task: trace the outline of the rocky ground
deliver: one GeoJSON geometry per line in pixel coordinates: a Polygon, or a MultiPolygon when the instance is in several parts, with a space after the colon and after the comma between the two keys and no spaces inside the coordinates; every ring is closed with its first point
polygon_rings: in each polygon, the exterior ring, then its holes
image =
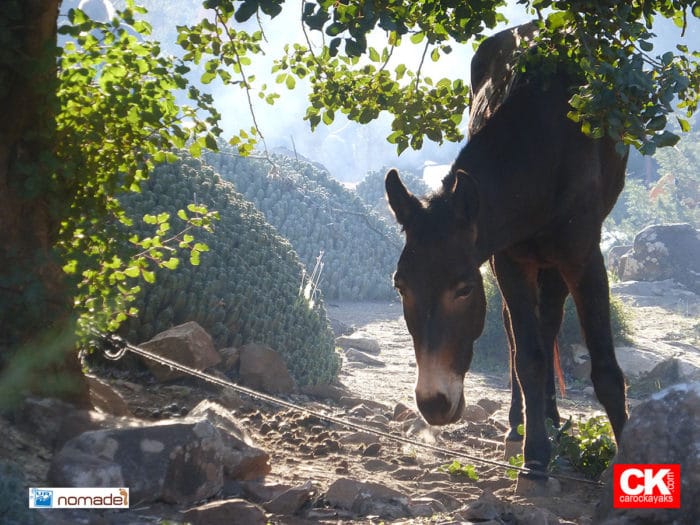
{"type": "MultiPolygon", "coordinates": [[[[158,523],[165,519],[177,523],[360,523],[590,523],[603,488],[570,480],[555,480],[545,488],[517,485],[502,467],[484,465],[461,454],[500,462],[515,451],[505,452],[502,442],[509,403],[508,372],[468,375],[465,385],[468,409],[462,422],[443,428],[428,428],[413,410],[414,356],[398,304],[363,304],[327,305],[330,317],[354,328],[355,334],[373,342],[368,345],[348,343],[343,351],[343,365],[337,386],[284,396],[290,401],[384,432],[415,440],[416,444],[401,443],[354,428],[345,428],[293,410],[277,408],[193,379],[180,379],[165,385],[156,382],[148,371],[103,371],[103,379],[126,400],[116,417],[102,414],[102,426],[138,420],[183,423],[192,409],[205,399],[225,407],[248,437],[239,436],[268,454],[269,467],[253,459],[250,475],[226,475],[215,493],[194,501],[192,493],[184,493],[188,503],[138,502],[127,512],[103,511],[43,511],[41,517],[52,523],[158,523]],[[477,480],[460,473],[447,473],[445,466],[455,460],[475,466],[477,480]],[[428,443],[461,452],[444,455],[424,449],[419,443],[428,443]]],[[[699,297],[666,280],[659,283],[620,283],[613,289],[632,310],[635,331],[633,345],[619,350],[620,359],[629,379],[632,407],[663,385],[675,382],[700,379],[699,297]]],[[[59,424],[50,425],[61,406],[29,404],[22,413],[0,419],[0,458],[13,464],[23,473],[27,486],[45,486],[53,451],[77,430],[99,427],[66,408],[59,424]]],[[[567,396],[559,401],[562,415],[576,420],[601,413],[585,375],[569,376],[567,396]]],[[[26,506],[26,498],[16,504],[26,506]]]]}

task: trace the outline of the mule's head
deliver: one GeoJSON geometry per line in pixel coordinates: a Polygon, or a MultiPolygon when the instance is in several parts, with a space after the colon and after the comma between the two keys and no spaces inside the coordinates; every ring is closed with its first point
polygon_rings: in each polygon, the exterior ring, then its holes
{"type": "Polygon", "coordinates": [[[424,201],[419,200],[406,189],[395,170],[389,170],[385,182],[388,200],[397,220],[404,230],[406,241],[394,275],[394,283],[402,298],[404,317],[413,341],[418,371],[415,393],[418,408],[428,423],[438,425],[452,423],[460,418],[464,404],[463,381],[472,359],[473,343],[482,332],[485,318],[485,296],[478,261],[475,254],[476,228],[476,215],[478,211],[478,193],[476,184],[471,177],[461,170],[446,177],[441,191],[424,201]]]}

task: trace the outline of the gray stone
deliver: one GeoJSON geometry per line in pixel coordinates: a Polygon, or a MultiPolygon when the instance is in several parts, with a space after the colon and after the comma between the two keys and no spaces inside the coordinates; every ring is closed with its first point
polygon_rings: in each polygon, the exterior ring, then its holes
{"type": "MultiPolygon", "coordinates": [[[[191,368],[202,371],[217,365],[221,362],[221,357],[216,351],[211,337],[197,322],[192,321],[176,326],[158,334],[150,340],[139,345],[143,349],[191,368]]],[[[146,364],[158,381],[162,382],[185,376],[184,373],[156,363],[148,359],[144,359],[146,364]]]]}
{"type": "Polygon", "coordinates": [[[289,394],[297,391],[296,384],[290,374],[283,358],[269,346],[255,343],[250,343],[241,347],[239,374],[241,383],[251,388],[273,394],[289,394]]]}
{"type": "Polygon", "coordinates": [[[483,398],[478,400],[476,404],[484,409],[490,417],[492,415],[502,407],[501,403],[497,401],[487,398],[483,398]]]}
{"type": "Polygon", "coordinates": [[[640,404],[633,410],[621,436],[618,452],[613,462],[617,464],[680,464],[681,471],[680,488],[682,503],[680,509],[669,509],[613,508],[613,489],[610,468],[604,475],[605,487],[594,517],[594,523],[617,524],[639,524],[700,523],[700,508],[697,504],[700,499],[700,416],[700,382],[693,382],[674,386],[652,395],[650,399],[640,404]]]}
{"type": "Polygon", "coordinates": [[[377,515],[384,519],[395,519],[412,516],[408,506],[409,498],[397,491],[376,483],[366,482],[361,482],[345,478],[340,478],[331,484],[326,494],[326,499],[330,505],[355,512],[361,515],[377,515]]]}
{"type": "Polygon", "coordinates": [[[160,500],[171,503],[186,504],[210,497],[221,490],[223,483],[223,471],[224,443],[218,429],[206,420],[195,422],[161,424],[129,428],[100,430],[86,432],[70,440],[53,458],[49,473],[49,481],[59,486],[78,487],[129,487],[131,499],[134,503],[160,500]]]}
{"type": "Polygon", "coordinates": [[[219,349],[219,353],[222,358],[219,368],[228,374],[233,375],[238,374],[240,361],[240,349],[233,347],[219,349]]]}
{"type": "Polygon", "coordinates": [[[315,491],[310,480],[300,486],[291,488],[262,505],[267,511],[275,514],[288,515],[295,515],[311,498],[315,491]]]}
{"type": "Polygon", "coordinates": [[[366,354],[365,353],[354,348],[350,348],[345,351],[345,356],[348,361],[352,363],[359,363],[371,366],[380,367],[384,367],[385,363],[366,354]]]}
{"type": "Polygon", "coordinates": [[[413,517],[430,517],[437,513],[443,513],[448,512],[446,508],[440,501],[425,497],[420,498],[413,498],[409,504],[409,509],[413,517]]]}
{"type": "Polygon", "coordinates": [[[116,416],[132,417],[133,416],[126,402],[120,394],[109,385],[106,381],[90,375],[86,375],[90,394],[90,400],[93,406],[99,411],[116,416]]]}
{"type": "Polygon", "coordinates": [[[203,400],[188,413],[188,418],[193,420],[206,419],[216,426],[221,432],[221,437],[225,446],[222,459],[224,468],[224,474],[229,478],[239,480],[253,480],[262,478],[270,472],[269,454],[265,451],[256,447],[252,438],[246,430],[241,422],[237,420],[233,414],[220,405],[208,400],[203,400]]]}
{"type": "Polygon", "coordinates": [[[484,408],[477,404],[471,405],[466,405],[463,410],[462,415],[462,420],[475,423],[482,423],[488,420],[489,414],[484,408]]]}
{"type": "Polygon", "coordinates": [[[187,510],[183,516],[185,521],[194,525],[265,525],[267,522],[264,511],[256,505],[241,499],[230,499],[228,500],[215,501],[187,510]]]}
{"type": "Polygon", "coordinates": [[[380,353],[381,349],[378,340],[356,334],[348,336],[341,336],[336,339],[336,344],[345,350],[352,348],[368,354],[377,355],[380,353]]]}
{"type": "Polygon", "coordinates": [[[673,279],[681,283],[695,293],[700,293],[700,232],[689,224],[650,225],[635,236],[633,249],[620,257],[618,271],[618,275],[621,280],[654,281],[673,279]]]}

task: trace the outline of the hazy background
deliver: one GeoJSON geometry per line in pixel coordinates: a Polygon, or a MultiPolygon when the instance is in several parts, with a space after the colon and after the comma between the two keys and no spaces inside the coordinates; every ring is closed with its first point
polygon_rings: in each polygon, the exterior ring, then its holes
{"type": "MultiPolygon", "coordinates": [[[[280,147],[324,164],[334,177],[341,181],[351,183],[361,180],[369,170],[377,170],[387,166],[414,169],[437,165],[428,171],[432,179],[439,179],[464,144],[446,143],[440,146],[426,139],[421,151],[406,150],[401,156],[397,156],[395,146],[386,142],[385,137],[391,133],[391,117],[386,113],[370,124],[364,125],[349,122],[338,112],[332,126],[321,125],[312,133],[308,123],[303,120],[307,105],[308,85],[298,80],[296,90],[291,91],[282,85],[275,84],[270,68],[275,58],[283,55],[285,43],[305,42],[301,26],[301,0],[292,0],[285,3],[283,13],[273,20],[263,18],[262,28],[267,40],[265,56],[252,57],[254,63],[246,68],[246,74],[256,76],[256,87],[267,82],[268,90],[278,92],[282,96],[273,107],[254,96],[254,109],[268,149],[273,152],[280,147]]],[[[140,0],[140,4],[149,9],[148,19],[153,26],[153,38],[161,42],[165,52],[179,55],[183,52],[176,42],[178,25],[193,24],[211,12],[202,8],[200,0],[140,0]]],[[[216,81],[200,88],[212,93],[223,116],[222,124],[226,137],[253,126],[245,93],[239,87],[225,86],[216,81]]],[[[425,61],[423,75],[437,80],[444,77],[469,79],[472,44],[453,46],[453,52],[440,58],[439,62],[425,61]]],[[[700,21],[689,16],[685,37],[680,39],[680,30],[670,21],[664,21],[655,29],[658,35],[654,52],[662,53],[683,42],[691,47],[700,40],[700,21]]],[[[62,13],[81,4],[88,14],[97,19],[107,16],[113,8],[105,5],[106,0],[63,0],[62,13]]],[[[407,43],[394,52],[390,67],[403,63],[414,69],[418,67],[422,46],[407,43]]],[[[523,7],[511,0],[504,11],[510,25],[517,25],[530,19],[523,7]]],[[[370,41],[371,46],[383,48],[384,35],[379,31],[370,41]]],[[[251,19],[243,28],[252,31],[259,29],[257,22],[251,19]]],[[[635,155],[630,166],[649,163],[635,155]]],[[[309,32],[315,45],[321,41],[318,32],[309,32]]],[[[112,3],[115,8],[123,8],[124,0],[116,0],[112,3]]],[[[192,78],[197,84],[201,70],[194,70],[192,78]]],[[[461,129],[466,131],[467,121],[466,114],[461,129]]]]}

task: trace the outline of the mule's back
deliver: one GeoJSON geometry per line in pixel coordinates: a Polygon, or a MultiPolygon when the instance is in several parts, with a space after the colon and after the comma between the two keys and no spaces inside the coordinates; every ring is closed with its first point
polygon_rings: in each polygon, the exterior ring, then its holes
{"type": "Polygon", "coordinates": [[[514,69],[518,59],[518,55],[523,48],[522,44],[530,41],[536,31],[534,23],[529,23],[514,28],[502,31],[483,41],[471,61],[471,98],[469,118],[469,136],[477,133],[508,97],[517,75],[514,69]]]}

